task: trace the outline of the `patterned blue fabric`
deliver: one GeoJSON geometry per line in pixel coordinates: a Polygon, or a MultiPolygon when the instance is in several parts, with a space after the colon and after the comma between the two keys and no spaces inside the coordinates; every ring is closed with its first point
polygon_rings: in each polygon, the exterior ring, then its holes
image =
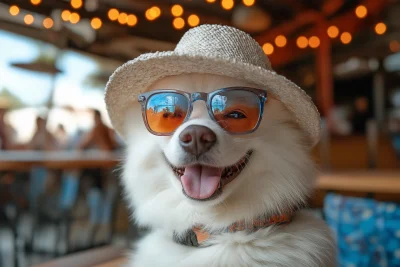
{"type": "Polygon", "coordinates": [[[400,205],[393,203],[380,202],[370,199],[347,197],[329,193],[325,199],[324,211],[327,222],[334,231],[336,236],[338,249],[338,262],[341,267],[400,267],[400,205]]]}

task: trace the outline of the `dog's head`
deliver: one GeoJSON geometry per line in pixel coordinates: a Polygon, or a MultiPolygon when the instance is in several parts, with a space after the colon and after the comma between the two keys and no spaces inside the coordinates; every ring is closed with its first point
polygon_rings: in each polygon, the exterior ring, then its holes
{"type": "MultiPolygon", "coordinates": [[[[204,101],[196,101],[189,119],[185,122],[170,136],[156,136],[148,132],[143,122],[139,104],[134,106],[127,114],[126,121],[128,150],[123,179],[127,194],[131,198],[138,222],[146,225],[167,227],[180,231],[200,222],[211,227],[221,227],[241,219],[251,219],[260,214],[282,212],[304,202],[312,185],[314,174],[314,168],[308,154],[310,147],[300,128],[296,125],[291,114],[277,98],[269,96],[264,108],[263,118],[257,130],[251,133],[242,135],[232,135],[222,129],[210,116],[204,101]]],[[[191,74],[164,78],[153,84],[149,90],[164,89],[179,89],[189,93],[198,92],[209,93],[217,89],[235,86],[258,87],[243,81],[221,76],[202,74],[191,74]]]]}

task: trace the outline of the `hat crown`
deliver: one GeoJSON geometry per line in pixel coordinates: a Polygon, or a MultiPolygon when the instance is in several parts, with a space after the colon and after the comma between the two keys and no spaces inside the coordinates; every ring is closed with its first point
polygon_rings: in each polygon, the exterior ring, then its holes
{"type": "Polygon", "coordinates": [[[175,49],[175,53],[186,55],[197,55],[207,57],[213,57],[239,61],[264,68],[268,70],[272,70],[270,62],[260,46],[251,36],[244,32],[233,27],[218,25],[201,25],[186,32],[177,45],[175,49]]]}

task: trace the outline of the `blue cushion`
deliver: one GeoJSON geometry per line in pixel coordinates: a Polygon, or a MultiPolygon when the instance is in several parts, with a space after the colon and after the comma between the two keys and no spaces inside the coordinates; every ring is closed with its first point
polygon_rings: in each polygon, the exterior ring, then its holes
{"type": "Polygon", "coordinates": [[[337,239],[338,253],[338,262],[340,266],[347,267],[376,267],[385,266],[389,267],[400,266],[400,205],[393,203],[380,202],[370,199],[346,197],[335,194],[328,194],[325,200],[324,211],[327,222],[334,231],[337,239]]]}

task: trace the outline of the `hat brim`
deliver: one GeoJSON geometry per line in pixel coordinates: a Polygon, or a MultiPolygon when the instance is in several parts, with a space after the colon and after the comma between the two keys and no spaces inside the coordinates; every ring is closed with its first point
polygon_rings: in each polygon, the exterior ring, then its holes
{"type": "Polygon", "coordinates": [[[310,139],[312,146],[319,142],[320,134],[320,115],[312,100],[302,89],[292,82],[284,77],[274,72],[260,67],[245,63],[227,59],[202,56],[193,56],[169,51],[144,54],[133,60],[129,61],[117,69],[110,78],[106,86],[106,94],[105,99],[108,112],[112,123],[116,131],[124,138],[126,137],[124,126],[125,113],[128,107],[137,102],[137,95],[142,92],[146,91],[148,87],[158,80],[170,76],[193,73],[221,75],[243,80],[257,85],[261,88],[278,97],[281,101],[293,115],[301,128],[310,139]]]}

